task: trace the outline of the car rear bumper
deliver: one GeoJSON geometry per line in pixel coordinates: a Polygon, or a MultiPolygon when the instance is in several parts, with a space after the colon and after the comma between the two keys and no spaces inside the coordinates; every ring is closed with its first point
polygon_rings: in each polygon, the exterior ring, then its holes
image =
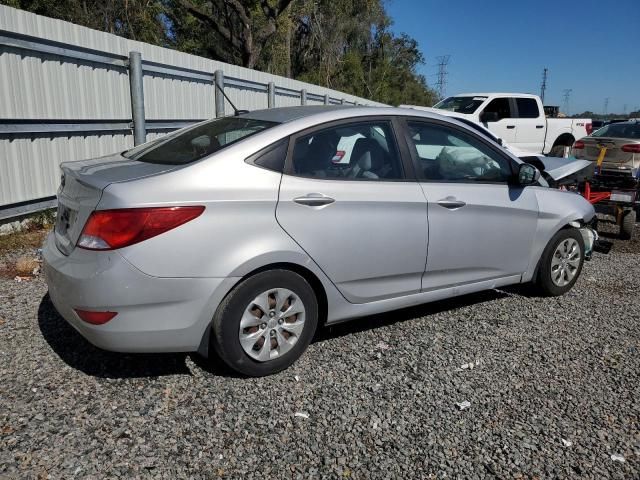
{"type": "Polygon", "coordinates": [[[128,263],[117,251],[101,252],[74,249],[69,256],[63,255],[55,245],[53,235],[49,235],[43,249],[43,269],[51,300],[58,312],[82,335],[94,345],[107,350],[126,352],[169,352],[198,350],[218,304],[238,279],[234,278],[160,278],[147,275],[128,263]],[[88,310],[117,312],[116,316],[105,325],[94,325],[81,321],[74,308],[88,310]]]}

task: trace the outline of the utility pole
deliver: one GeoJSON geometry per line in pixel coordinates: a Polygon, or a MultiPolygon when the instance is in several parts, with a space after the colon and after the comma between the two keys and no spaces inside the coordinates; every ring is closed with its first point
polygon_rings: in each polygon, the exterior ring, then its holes
{"type": "Polygon", "coordinates": [[[606,116],[608,112],[608,108],[610,97],[606,97],[604,101],[604,116],[606,116]]]}
{"type": "Polygon", "coordinates": [[[623,114],[626,115],[627,113],[627,104],[624,104],[623,107],[623,114]]]}
{"type": "Polygon", "coordinates": [[[563,92],[563,107],[565,115],[569,116],[569,103],[570,95],[572,91],[572,89],[564,89],[563,92]]]}
{"type": "Polygon", "coordinates": [[[436,85],[436,89],[440,98],[443,99],[446,90],[446,86],[447,80],[446,78],[448,73],[446,69],[450,59],[450,55],[445,55],[437,57],[438,63],[438,69],[436,85]]]}
{"type": "Polygon", "coordinates": [[[540,97],[543,104],[544,106],[545,92],[547,87],[548,69],[545,67],[543,70],[543,74],[542,78],[541,89],[540,97]]]}

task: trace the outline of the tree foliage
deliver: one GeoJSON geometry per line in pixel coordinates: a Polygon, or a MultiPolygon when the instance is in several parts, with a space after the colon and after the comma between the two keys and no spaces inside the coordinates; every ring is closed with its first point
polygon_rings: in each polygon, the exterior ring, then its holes
{"type": "Polygon", "coordinates": [[[430,106],[437,97],[417,70],[425,61],[416,40],[404,34],[396,35],[391,31],[392,21],[385,11],[384,0],[0,0],[9,5],[129,38],[301,80],[390,104],[408,103],[430,106]]]}

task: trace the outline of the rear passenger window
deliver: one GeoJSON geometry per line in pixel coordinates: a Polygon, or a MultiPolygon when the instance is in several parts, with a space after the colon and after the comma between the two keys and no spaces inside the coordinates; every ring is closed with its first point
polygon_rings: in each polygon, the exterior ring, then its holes
{"type": "Polygon", "coordinates": [[[460,182],[503,183],[508,181],[512,173],[510,162],[472,135],[449,127],[423,122],[408,121],[408,125],[410,141],[414,146],[417,157],[417,168],[419,177],[423,180],[445,182],[460,182]]]}
{"type": "Polygon", "coordinates": [[[517,98],[516,101],[518,112],[518,118],[539,118],[539,110],[538,105],[535,99],[529,98],[517,98]]]}
{"type": "Polygon", "coordinates": [[[288,139],[284,139],[260,151],[247,159],[247,162],[266,169],[281,172],[283,171],[288,147],[288,139]]]}
{"type": "Polygon", "coordinates": [[[308,177],[332,179],[379,181],[403,179],[403,173],[391,126],[388,122],[362,122],[364,123],[344,124],[312,133],[301,137],[296,140],[293,153],[293,170],[296,175],[308,177]]]}
{"type": "Polygon", "coordinates": [[[495,112],[498,116],[498,120],[505,118],[510,118],[512,117],[509,100],[508,98],[496,98],[490,102],[484,110],[485,113],[491,112],[495,112]]]}

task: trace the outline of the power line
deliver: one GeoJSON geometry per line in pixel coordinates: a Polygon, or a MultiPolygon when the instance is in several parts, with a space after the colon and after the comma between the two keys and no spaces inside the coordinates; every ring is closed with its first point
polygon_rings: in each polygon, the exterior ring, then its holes
{"type": "Polygon", "coordinates": [[[610,97],[606,97],[604,101],[604,115],[606,116],[608,112],[608,109],[610,97]]]}
{"type": "Polygon", "coordinates": [[[444,55],[436,57],[438,61],[438,67],[437,80],[435,86],[439,96],[442,99],[445,93],[447,80],[446,78],[448,73],[446,68],[448,64],[450,59],[450,55],[444,55]]]}
{"type": "Polygon", "coordinates": [[[572,89],[564,89],[563,92],[563,108],[564,112],[568,117],[569,113],[570,95],[571,95],[572,89]]]}
{"type": "Polygon", "coordinates": [[[540,97],[543,104],[544,104],[545,94],[546,88],[547,88],[548,68],[545,67],[543,70],[543,74],[542,78],[541,89],[540,97]]]}

